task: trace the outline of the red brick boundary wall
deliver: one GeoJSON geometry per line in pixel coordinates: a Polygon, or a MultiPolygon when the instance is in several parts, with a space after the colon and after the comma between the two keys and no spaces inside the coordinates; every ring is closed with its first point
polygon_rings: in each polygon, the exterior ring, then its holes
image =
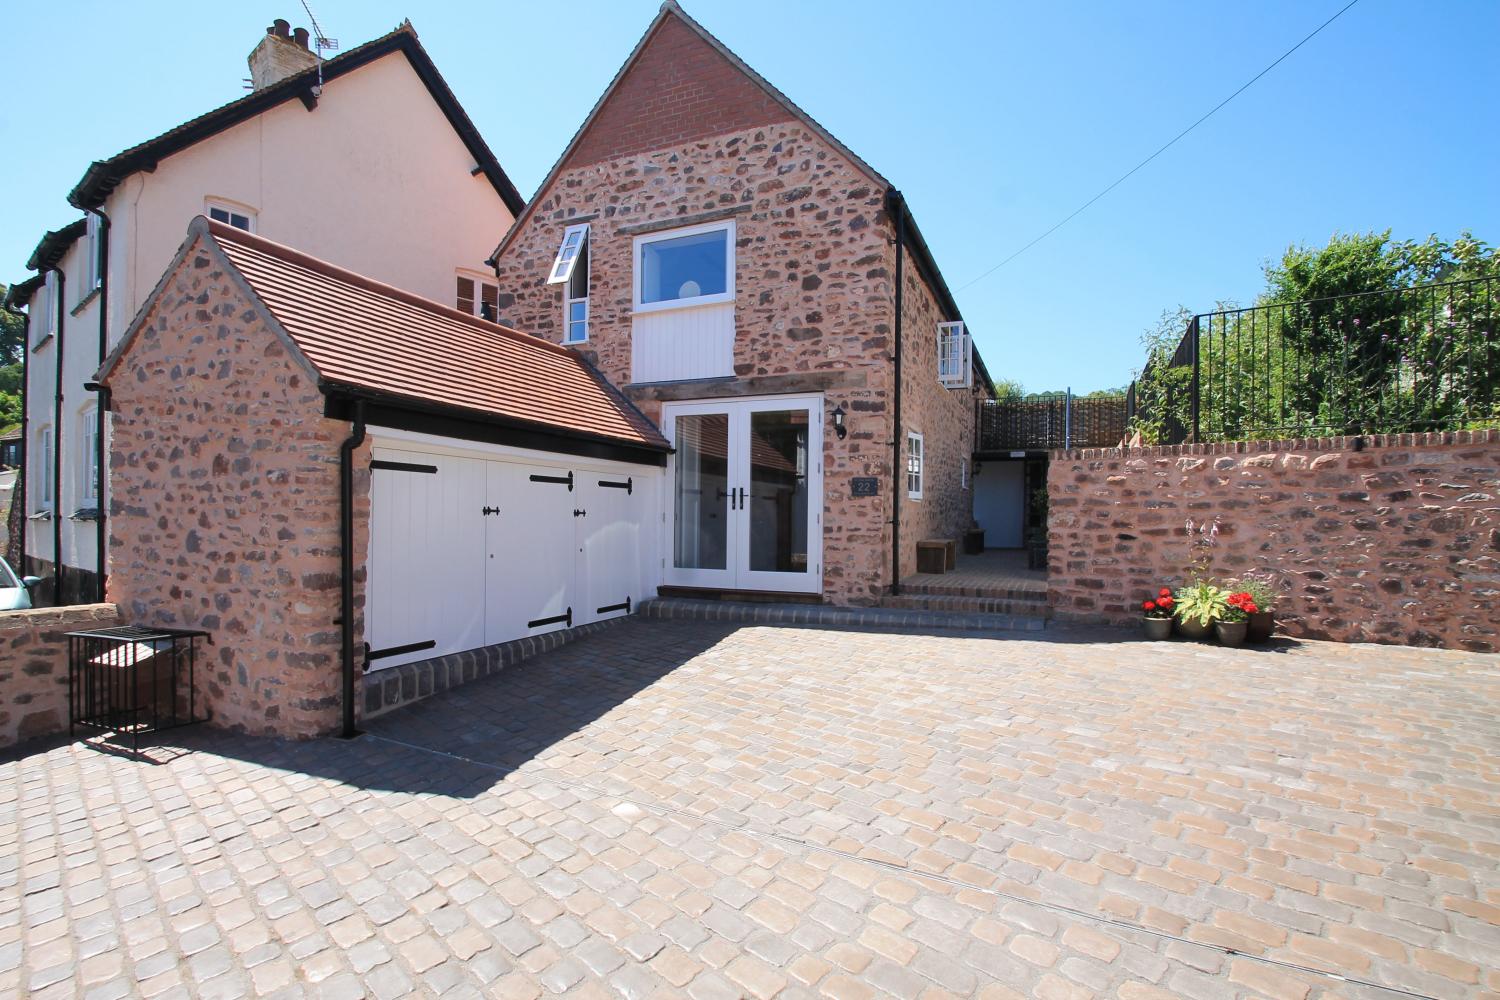
{"type": "Polygon", "coordinates": [[[1049,600],[1058,619],[1127,622],[1139,619],[1139,602],[1156,587],[1183,582],[1191,556],[1186,520],[1221,519],[1213,573],[1224,578],[1259,569],[1280,577],[1285,594],[1278,608],[1279,630],[1294,636],[1356,642],[1377,642],[1495,652],[1500,642],[1500,430],[1053,452],[1050,465],[1049,600]]]}
{"type": "Polygon", "coordinates": [[[110,603],[0,613],[0,748],[66,730],[67,724],[67,632],[119,625],[118,609],[110,603]]]}

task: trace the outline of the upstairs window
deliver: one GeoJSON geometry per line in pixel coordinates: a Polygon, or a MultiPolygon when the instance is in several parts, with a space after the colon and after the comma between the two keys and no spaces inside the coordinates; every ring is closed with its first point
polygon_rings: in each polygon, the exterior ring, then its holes
{"type": "Polygon", "coordinates": [[[82,413],[82,453],[80,457],[81,475],[80,492],[83,505],[97,505],[99,496],[99,469],[97,448],[99,437],[98,411],[96,407],[90,407],[82,413]]]}
{"type": "Polygon", "coordinates": [[[923,434],[909,431],[907,438],[907,489],[909,499],[921,500],[923,495],[924,463],[923,434]]]}
{"type": "Polygon", "coordinates": [[[586,236],[575,258],[571,273],[566,285],[564,342],[568,344],[584,343],[589,339],[589,245],[586,236]]]}
{"type": "Polygon", "coordinates": [[[57,289],[57,271],[50,270],[46,273],[43,286],[34,293],[29,312],[33,334],[32,347],[38,347],[56,333],[57,317],[56,301],[57,289]]]}
{"type": "Polygon", "coordinates": [[[562,241],[550,271],[547,284],[565,283],[569,281],[579,261],[586,253],[589,225],[585,223],[570,226],[565,230],[562,241]]]}
{"type": "Polygon", "coordinates": [[[949,388],[969,388],[972,383],[972,345],[964,323],[960,321],[940,323],[937,328],[938,342],[938,377],[941,384],[949,388]]]}
{"type": "Polygon", "coordinates": [[[497,320],[498,287],[496,283],[478,277],[460,274],[456,279],[456,291],[455,306],[458,310],[493,322],[497,320]]]}
{"type": "Polygon", "coordinates": [[[41,509],[50,510],[54,501],[53,491],[54,487],[54,447],[53,432],[51,426],[44,426],[38,432],[38,457],[40,461],[40,467],[33,467],[32,471],[40,481],[40,494],[41,509]]]}
{"type": "Polygon", "coordinates": [[[255,213],[247,208],[212,201],[207,203],[207,213],[210,219],[249,232],[254,232],[255,213]]]}
{"type": "Polygon", "coordinates": [[[103,233],[99,217],[89,213],[86,217],[86,241],[83,282],[83,286],[80,290],[80,300],[86,297],[99,288],[102,282],[101,260],[103,249],[103,233]]]}
{"type": "Polygon", "coordinates": [[[733,220],[638,237],[635,241],[634,309],[639,312],[734,301],[734,224],[733,220]]]}

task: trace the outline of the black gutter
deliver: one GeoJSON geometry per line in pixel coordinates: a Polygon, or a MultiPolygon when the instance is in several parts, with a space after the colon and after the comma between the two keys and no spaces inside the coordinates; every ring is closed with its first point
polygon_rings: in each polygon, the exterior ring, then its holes
{"type": "Polygon", "coordinates": [[[905,483],[904,448],[904,433],[902,421],[902,364],[904,264],[908,211],[901,193],[892,187],[887,193],[888,205],[895,219],[896,239],[895,289],[894,302],[894,348],[892,355],[894,378],[894,391],[892,495],[892,571],[891,594],[896,597],[901,593],[900,560],[901,498],[905,483]]]}
{"type": "Polygon", "coordinates": [[[353,453],[366,441],[365,401],[357,398],[353,400],[352,434],[340,445],[340,608],[342,691],[342,738],[351,739],[359,735],[356,723],[356,677],[354,643],[354,520],[353,453]]]}
{"type": "MultiPolygon", "coordinates": [[[[95,486],[97,507],[96,530],[96,555],[97,602],[104,603],[106,591],[106,574],[107,516],[106,487],[107,480],[106,417],[110,401],[107,388],[97,383],[87,383],[85,389],[93,388],[97,393],[96,416],[96,457],[97,479],[95,486]]],[[[99,207],[86,207],[82,209],[98,217],[101,225],[98,258],[95,262],[100,280],[99,288],[98,361],[101,368],[108,354],[108,311],[110,240],[112,224],[109,216],[99,207]]]]}
{"type": "Polygon", "coordinates": [[[54,448],[53,479],[53,507],[52,511],[54,563],[53,606],[62,606],[62,591],[63,572],[61,515],[62,507],[62,428],[64,397],[64,356],[66,308],[65,303],[65,273],[55,266],[51,269],[57,274],[56,302],[48,304],[55,306],[57,313],[57,328],[54,345],[56,362],[54,417],[52,436],[54,448]]]}
{"type": "MultiPolygon", "coordinates": [[[[21,345],[22,363],[21,395],[22,403],[21,436],[18,458],[18,487],[12,491],[12,505],[20,503],[20,515],[16,520],[18,531],[19,572],[22,577],[28,575],[26,564],[26,530],[29,512],[27,501],[28,478],[29,432],[28,408],[29,396],[29,359],[31,352],[31,326],[29,313],[21,310],[16,304],[15,286],[9,286],[3,304],[3,308],[23,321],[21,345]]],[[[28,303],[34,291],[34,285],[25,292],[28,303]]]]}

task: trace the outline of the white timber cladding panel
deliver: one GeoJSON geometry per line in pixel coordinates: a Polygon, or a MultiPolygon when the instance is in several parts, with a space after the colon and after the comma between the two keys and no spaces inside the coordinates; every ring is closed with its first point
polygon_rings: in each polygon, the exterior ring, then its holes
{"type": "Polygon", "coordinates": [[[373,652],[433,641],[432,646],[371,660],[373,670],[623,615],[627,597],[632,611],[657,591],[661,469],[490,446],[442,445],[443,439],[388,430],[378,432],[373,446],[366,640],[373,652]],[[604,482],[631,484],[629,490],[599,485],[604,482]]]}
{"type": "Polygon", "coordinates": [[[733,376],[735,324],[733,302],[635,314],[632,327],[632,381],[638,383],[682,380],[733,376]]]}

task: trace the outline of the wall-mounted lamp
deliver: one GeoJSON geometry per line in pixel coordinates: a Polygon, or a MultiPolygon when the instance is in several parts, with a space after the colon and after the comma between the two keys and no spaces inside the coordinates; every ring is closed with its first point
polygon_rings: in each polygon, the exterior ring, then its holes
{"type": "Polygon", "coordinates": [[[847,429],[844,424],[846,412],[840,403],[831,414],[835,433],[838,439],[843,440],[847,435],[847,429]]]}

